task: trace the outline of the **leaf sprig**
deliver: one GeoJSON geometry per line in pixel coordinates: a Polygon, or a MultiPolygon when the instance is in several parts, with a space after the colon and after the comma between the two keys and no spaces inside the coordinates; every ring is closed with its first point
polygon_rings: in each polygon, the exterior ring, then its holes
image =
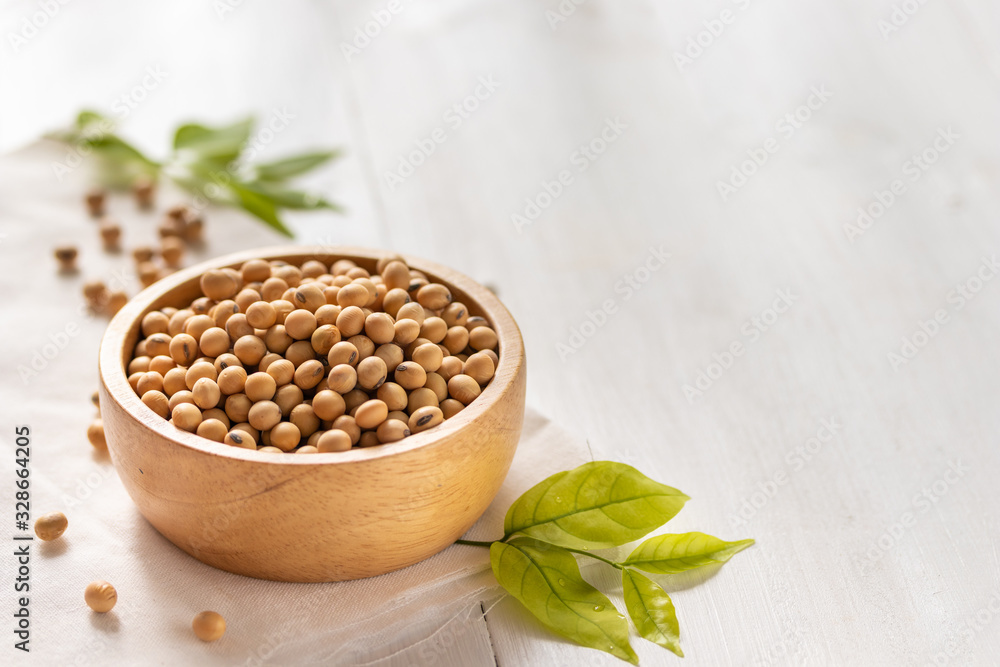
{"type": "Polygon", "coordinates": [[[753,539],[728,542],[699,532],[660,535],[645,540],[621,563],[591,553],[588,549],[621,546],[649,534],[675,516],[689,498],[676,489],[651,480],[629,465],[599,460],[551,476],[527,491],[509,508],[505,518],[503,539],[491,542],[459,540],[455,543],[489,548],[492,569],[499,584],[551,630],[586,647],[602,650],[635,665],[639,660],[630,644],[628,625],[609,598],[583,579],[574,554],[590,557],[620,570],[626,610],[640,636],[682,656],[679,626],[672,601],[660,585],[637,570],[658,574],[673,574],[712,564],[720,564],[754,543],[753,539]]]}
{"type": "Polygon", "coordinates": [[[247,164],[245,160],[246,149],[254,127],[253,118],[216,128],[194,123],[183,124],[175,131],[171,153],[163,160],[154,160],[116,134],[114,121],[95,111],[86,110],[79,113],[73,126],[47,136],[75,146],[80,155],[94,154],[99,161],[101,179],[108,187],[127,187],[141,177],[157,181],[165,177],[192,193],[214,203],[240,207],[284,235],[293,236],[280,217],[280,210],[341,210],[338,206],[319,196],[291,188],[287,181],[304,174],[339,156],[339,151],[324,150],[305,153],[262,164],[247,164]]]}

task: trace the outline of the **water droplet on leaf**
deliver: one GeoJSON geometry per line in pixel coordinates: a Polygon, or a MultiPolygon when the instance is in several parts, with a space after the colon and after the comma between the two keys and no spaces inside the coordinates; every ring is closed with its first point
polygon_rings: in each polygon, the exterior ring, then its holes
{"type": "Polygon", "coordinates": [[[604,610],[605,606],[603,605],[595,605],[593,610],[599,612],[604,610]]]}

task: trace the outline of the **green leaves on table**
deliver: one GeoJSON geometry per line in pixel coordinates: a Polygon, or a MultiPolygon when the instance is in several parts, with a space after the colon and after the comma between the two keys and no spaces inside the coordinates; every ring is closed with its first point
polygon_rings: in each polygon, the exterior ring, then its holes
{"type": "Polygon", "coordinates": [[[280,217],[280,210],[341,210],[336,205],[319,196],[289,187],[289,180],[307,173],[338,157],[337,151],[315,151],[255,165],[244,163],[254,127],[252,117],[217,128],[193,122],[182,125],[175,130],[171,155],[162,162],[155,161],[114,133],[115,121],[95,111],[85,110],[79,113],[73,126],[48,136],[77,147],[81,155],[92,153],[98,157],[102,182],[110,187],[128,187],[140,176],[157,180],[166,177],[196,195],[219,204],[240,207],[282,234],[292,236],[280,217]]]}
{"type": "Polygon", "coordinates": [[[644,541],[622,562],[615,562],[586,549],[620,546],[645,536],[674,517],[689,498],[677,489],[655,482],[630,466],[601,460],[550,476],[523,494],[506,513],[503,538],[493,542],[457,541],[461,544],[490,547],[491,566],[499,584],[551,630],[582,645],[607,652],[636,665],[639,661],[629,642],[627,623],[608,598],[582,578],[574,553],[596,559],[620,570],[626,610],[639,635],[683,657],[679,626],[672,601],[660,585],[636,570],[667,575],[711,564],[723,563],[755,542],[751,539],[729,542],[698,532],[654,536],[644,541]]]}
{"type": "Polygon", "coordinates": [[[735,554],[754,544],[754,539],[749,539],[732,542],[726,542],[712,536],[697,532],[682,534],[669,534],[657,536],[645,541],[631,553],[624,563],[647,572],[663,574],[673,574],[710,564],[726,562],[735,554]]]}
{"type": "Polygon", "coordinates": [[[631,466],[613,462],[591,462],[573,470],[553,475],[528,491],[511,506],[506,515],[504,529],[507,536],[520,533],[563,546],[579,548],[597,548],[619,546],[642,537],[662,525],[678,513],[689,498],[676,489],[653,481],[631,466]]]}
{"type": "Polygon", "coordinates": [[[638,664],[638,658],[629,644],[627,623],[607,597],[583,579],[575,558],[565,549],[521,536],[509,542],[494,542],[490,549],[491,565],[498,582],[514,596],[551,630],[583,645],[605,651],[634,664],[638,664]]]}

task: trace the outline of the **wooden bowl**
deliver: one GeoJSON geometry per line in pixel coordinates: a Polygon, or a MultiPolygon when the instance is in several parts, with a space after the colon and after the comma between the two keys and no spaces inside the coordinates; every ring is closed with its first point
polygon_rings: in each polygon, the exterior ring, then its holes
{"type": "Polygon", "coordinates": [[[325,582],[375,576],[414,564],[446,548],[470,528],[490,504],[506,476],[518,442],[524,415],[526,371],[522,337],[510,313],[490,291],[457,271],[409,256],[408,264],[449,287],[455,298],[492,323],[499,338],[499,362],[494,379],[468,407],[438,426],[395,443],[340,453],[310,454],[271,454],[222,445],[178,429],[144,405],[128,383],[125,368],[140,334],[140,319],[152,310],[168,306],[184,307],[200,294],[199,275],[211,268],[236,267],[255,257],[298,264],[314,258],[328,263],[346,257],[371,271],[384,252],[350,247],[322,249],[290,246],[263,249],[229,255],[175,273],[139,293],[112,320],[102,341],[99,360],[101,411],[111,458],[130,496],[146,519],[167,539],[202,562],[224,570],[253,577],[290,582],[325,582]]]}

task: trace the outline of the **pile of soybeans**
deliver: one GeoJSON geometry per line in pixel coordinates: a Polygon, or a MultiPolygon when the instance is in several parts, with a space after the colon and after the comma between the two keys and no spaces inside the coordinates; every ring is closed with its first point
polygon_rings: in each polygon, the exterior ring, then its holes
{"type": "Polygon", "coordinates": [[[209,270],[200,277],[201,296],[182,309],[168,307],[147,313],[141,320],[141,336],[128,367],[129,382],[146,406],[178,428],[227,445],[267,452],[337,452],[394,442],[442,423],[473,401],[493,377],[498,361],[496,332],[485,318],[470,315],[465,304],[454,300],[449,288],[408,267],[398,255],[379,259],[374,275],[348,258],[328,264],[313,258],[297,266],[282,261],[248,260],[238,269],[209,270]]]}

